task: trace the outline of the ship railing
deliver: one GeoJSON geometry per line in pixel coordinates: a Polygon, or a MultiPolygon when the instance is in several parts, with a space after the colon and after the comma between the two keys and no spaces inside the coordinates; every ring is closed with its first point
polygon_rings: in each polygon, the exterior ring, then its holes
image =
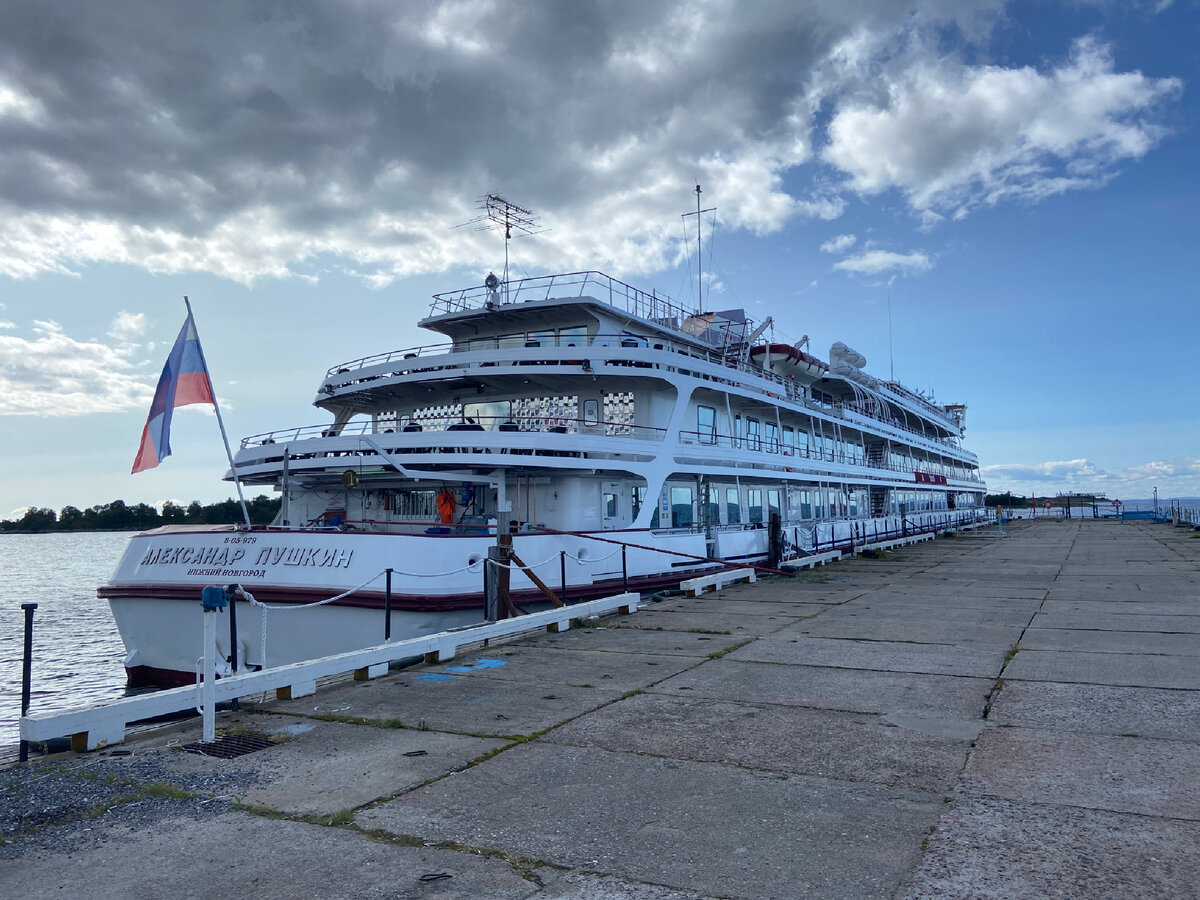
{"type": "Polygon", "coordinates": [[[935,465],[905,459],[890,463],[868,459],[862,454],[833,450],[826,450],[801,444],[787,444],[778,439],[770,440],[761,434],[756,437],[745,434],[739,436],[710,431],[680,431],[681,444],[723,449],[746,450],[767,454],[781,458],[778,464],[788,468],[788,460],[803,460],[860,466],[904,473],[911,473],[919,471],[945,475],[949,479],[959,482],[981,482],[980,478],[972,475],[949,472],[935,465]]]}
{"type": "Polygon", "coordinates": [[[340,363],[328,369],[326,373],[327,379],[343,374],[347,374],[359,369],[371,366],[383,364],[397,360],[408,360],[448,353],[453,349],[454,345],[447,342],[437,344],[417,346],[384,352],[340,363]]]}
{"type": "MultiPolygon", "coordinates": [[[[632,438],[641,440],[662,441],[667,429],[624,422],[571,417],[551,413],[538,415],[462,416],[402,416],[393,421],[386,420],[351,422],[339,429],[327,425],[314,425],[279,430],[245,437],[241,443],[242,449],[325,438],[351,438],[367,435],[373,436],[455,433],[461,438],[471,433],[501,434],[512,433],[577,434],[632,438]]],[[[420,439],[404,437],[405,445],[420,439]]]]}
{"type": "Polygon", "coordinates": [[[490,302],[498,302],[502,305],[542,300],[589,296],[665,327],[678,331],[693,312],[667,296],[652,292],[646,292],[597,271],[588,271],[530,277],[502,283],[494,292],[481,285],[457,291],[435,294],[430,309],[430,316],[483,308],[490,302]]]}
{"type": "MultiPolygon", "coordinates": [[[[347,387],[362,383],[352,378],[338,382],[337,376],[350,374],[360,369],[396,362],[403,364],[405,370],[425,364],[438,367],[453,353],[494,350],[549,349],[570,350],[572,355],[595,348],[651,349],[689,357],[767,381],[778,390],[768,388],[764,392],[777,399],[783,398],[844,417],[851,415],[872,422],[878,422],[931,443],[961,450],[956,438],[937,437],[900,422],[892,421],[853,402],[837,401],[831,404],[810,396],[804,385],[791,378],[761,368],[749,361],[724,355],[689,343],[629,334],[568,335],[534,331],[521,331],[445,344],[408,348],[347,361],[330,368],[326,374],[332,387],[347,387]]],[[[500,365],[536,365],[555,361],[511,359],[494,361],[500,365]]],[[[384,376],[372,375],[369,380],[373,381],[384,376]]],[[[583,360],[567,359],[566,364],[583,360]]]]}

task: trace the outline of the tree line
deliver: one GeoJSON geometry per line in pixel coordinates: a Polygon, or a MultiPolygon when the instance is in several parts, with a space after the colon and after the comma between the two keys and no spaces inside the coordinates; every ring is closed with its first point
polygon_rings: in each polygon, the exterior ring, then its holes
{"type": "MultiPolygon", "coordinates": [[[[82,510],[73,506],[66,506],[56,513],[55,509],[30,507],[18,520],[0,520],[0,532],[21,533],[35,533],[61,531],[120,531],[145,530],[164,525],[179,524],[235,524],[244,522],[241,506],[235,498],[207,505],[194,501],[186,506],[167,501],[160,510],[146,503],[131,505],[119,500],[82,510]]],[[[246,502],[251,521],[255,525],[269,525],[280,509],[281,499],[260,495],[246,502]]]]}

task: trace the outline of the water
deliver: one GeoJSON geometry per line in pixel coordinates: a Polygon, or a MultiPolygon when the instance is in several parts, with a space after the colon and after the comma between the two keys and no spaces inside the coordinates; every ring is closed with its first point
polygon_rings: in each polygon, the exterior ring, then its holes
{"type": "Polygon", "coordinates": [[[24,602],[37,602],[34,618],[31,713],[74,709],[123,696],[126,678],[123,666],[124,649],[106,601],[96,598],[96,588],[109,580],[132,533],[100,533],[96,532],[31,535],[0,534],[0,749],[17,744],[23,645],[24,602]]]}

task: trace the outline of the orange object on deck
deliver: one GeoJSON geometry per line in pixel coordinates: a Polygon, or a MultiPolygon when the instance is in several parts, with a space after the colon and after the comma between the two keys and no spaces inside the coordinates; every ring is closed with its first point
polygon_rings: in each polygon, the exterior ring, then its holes
{"type": "Polygon", "coordinates": [[[440,520],[444,524],[448,525],[453,524],[456,501],[453,492],[447,490],[443,490],[437,495],[436,499],[440,520]]]}

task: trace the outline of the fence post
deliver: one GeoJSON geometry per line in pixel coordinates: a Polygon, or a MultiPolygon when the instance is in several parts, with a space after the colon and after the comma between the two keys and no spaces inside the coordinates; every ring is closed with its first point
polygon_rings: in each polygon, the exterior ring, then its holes
{"type": "MultiPolygon", "coordinates": [[[[21,607],[24,612],[24,636],[23,659],[21,690],[21,717],[26,717],[30,704],[33,621],[34,610],[38,607],[38,603],[22,603],[21,607]]],[[[28,742],[22,738],[19,745],[19,762],[26,762],[28,758],[28,742]]]]}
{"type": "Polygon", "coordinates": [[[392,604],[392,577],[393,569],[389,567],[385,571],[386,575],[385,588],[385,642],[390,641],[392,604]]]}
{"type": "Polygon", "coordinates": [[[566,571],[565,558],[566,554],[564,550],[560,550],[560,579],[561,583],[560,600],[566,606],[567,598],[566,571]]]}

